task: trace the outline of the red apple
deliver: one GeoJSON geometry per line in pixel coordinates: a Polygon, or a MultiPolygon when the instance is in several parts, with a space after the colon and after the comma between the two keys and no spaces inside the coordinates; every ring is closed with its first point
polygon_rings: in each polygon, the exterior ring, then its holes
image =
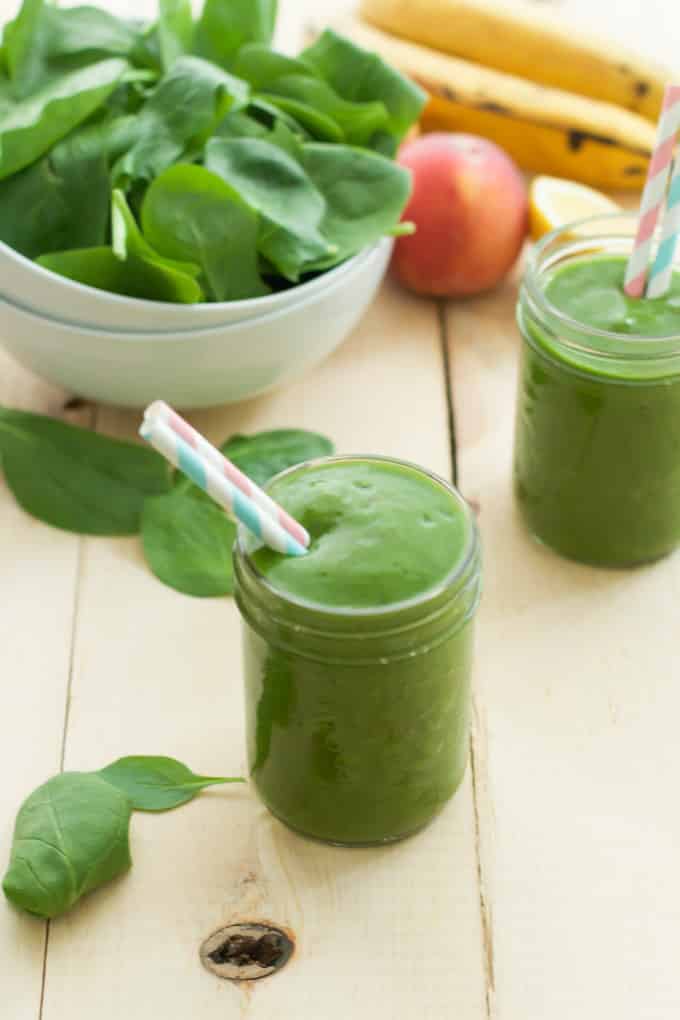
{"type": "Polygon", "coordinates": [[[405,144],[399,152],[398,162],[413,173],[413,192],[402,218],[415,222],[416,234],[397,238],[392,264],[394,273],[404,285],[420,294],[445,297],[471,295],[493,287],[507,274],[518,256],[528,229],[528,203],[525,183],[516,165],[502,149],[488,140],[467,134],[431,133],[405,144]]]}

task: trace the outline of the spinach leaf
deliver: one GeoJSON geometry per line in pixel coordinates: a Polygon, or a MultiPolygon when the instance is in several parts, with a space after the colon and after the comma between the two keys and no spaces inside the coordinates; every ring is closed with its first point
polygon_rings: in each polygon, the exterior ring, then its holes
{"type": "Polygon", "coordinates": [[[279,147],[264,140],[250,139],[212,139],[206,147],[205,162],[207,167],[240,194],[247,203],[261,214],[262,220],[258,243],[259,250],[286,278],[297,280],[304,264],[326,258],[333,254],[333,247],[318,230],[326,209],[323,198],[298,162],[279,147]]]}
{"type": "Polygon", "coordinates": [[[144,554],[148,564],[155,576],[165,584],[187,595],[198,597],[216,597],[231,594],[233,590],[232,550],[236,535],[236,526],[223,510],[209,499],[201,498],[197,489],[178,485],[172,492],[147,500],[144,505],[141,528],[144,554]]]}
{"type": "Polygon", "coordinates": [[[158,28],[161,57],[164,69],[167,70],[182,56],[190,53],[192,45],[194,29],[192,11],[190,0],[160,0],[160,12],[158,28]]]}
{"type": "Polygon", "coordinates": [[[36,258],[38,264],[51,271],[88,286],[131,297],[174,303],[190,304],[200,302],[204,299],[202,287],[192,276],[172,268],[170,260],[151,259],[131,254],[124,260],[118,258],[111,247],[106,246],[56,252],[36,258]]]}
{"type": "Polygon", "coordinates": [[[343,260],[396,229],[410,194],[411,178],[408,171],[376,153],[357,148],[310,143],[304,146],[303,164],[307,173],[325,199],[327,208],[322,225],[323,232],[337,247],[336,255],[331,259],[320,261],[310,268],[321,269],[343,260]]]}
{"type": "Polygon", "coordinates": [[[393,151],[421,114],[427,98],[425,93],[414,83],[386,63],[376,54],[365,50],[331,30],[326,30],[315,43],[302,52],[301,59],[315,68],[342,98],[356,102],[381,101],[388,113],[388,130],[394,139],[393,151]]]}
{"type": "Polygon", "coordinates": [[[128,66],[122,59],[110,59],[54,78],[37,92],[13,105],[0,119],[0,180],[27,166],[50,149],[52,145],[93,113],[109,97],[128,66]]]}
{"type": "Polygon", "coordinates": [[[28,94],[39,82],[43,74],[43,63],[47,40],[43,22],[45,4],[44,0],[24,0],[16,17],[4,26],[3,35],[3,55],[8,74],[12,81],[14,94],[20,98],[28,94]]]}
{"type": "Polygon", "coordinates": [[[4,37],[7,64],[16,98],[24,98],[46,84],[53,75],[110,57],[118,56],[133,59],[138,48],[141,34],[139,26],[118,18],[104,10],[89,6],[62,9],[42,0],[25,0],[17,17],[5,26],[4,37]]]}
{"type": "Polygon", "coordinates": [[[114,254],[120,259],[137,256],[160,267],[175,273],[185,274],[193,278],[198,277],[201,271],[200,267],[194,263],[171,260],[159,255],[143,236],[121,190],[113,190],[111,216],[112,224],[112,246],[114,254]]]}
{"type": "Polygon", "coordinates": [[[293,58],[280,53],[261,43],[251,43],[245,45],[240,49],[232,66],[232,73],[249,83],[254,90],[262,90],[278,79],[288,75],[299,75],[315,77],[320,77],[315,67],[301,59],[293,58]]]}
{"type": "Polygon", "coordinates": [[[127,871],[131,865],[129,842],[129,824],[132,806],[126,794],[96,774],[68,772],[54,777],[34,791],[21,806],[16,821],[9,865],[3,881],[4,895],[15,905],[41,917],[50,918],[69,910],[82,896],[127,871]]]}
{"type": "Polygon", "coordinates": [[[6,480],[16,499],[27,512],[53,526],[83,534],[116,535],[133,534],[139,531],[141,514],[145,498],[167,492],[170,486],[168,466],[158,454],[139,445],[114,439],[43,416],[0,407],[0,456],[6,480]]]}
{"type": "Polygon", "coordinates": [[[192,148],[201,146],[212,133],[219,122],[229,111],[245,107],[249,98],[248,86],[214,65],[195,57],[180,57],[153,92],[137,118],[137,141],[114,167],[114,181],[125,182],[137,179],[151,180],[182,157],[192,148]]]}
{"type": "Polygon", "coordinates": [[[185,765],[174,758],[159,756],[130,756],[121,758],[99,771],[98,775],[123,793],[129,800],[134,810],[155,811],[164,811],[181,805],[191,800],[203,789],[209,786],[245,781],[238,777],[208,777],[196,775],[185,765]]]}
{"type": "Polygon", "coordinates": [[[256,99],[262,104],[266,104],[297,122],[309,134],[314,138],[331,143],[341,143],[346,140],[343,131],[336,121],[326,114],[316,109],[308,103],[295,99],[267,92],[257,94],[256,99]]]}
{"type": "Polygon", "coordinates": [[[275,105],[270,103],[259,95],[253,95],[246,109],[247,114],[269,129],[273,129],[277,123],[283,123],[292,133],[301,138],[310,138],[309,134],[301,123],[275,105]]]}
{"type": "Polygon", "coordinates": [[[283,119],[276,118],[272,127],[267,127],[257,119],[244,112],[234,112],[222,120],[216,129],[213,138],[235,139],[256,138],[277,146],[282,149],[299,162],[302,156],[302,137],[293,131],[283,119]]]}
{"type": "Polygon", "coordinates": [[[67,58],[79,56],[85,59],[96,60],[106,56],[120,56],[131,58],[138,46],[141,33],[140,25],[117,17],[104,9],[87,5],[68,8],[60,8],[49,3],[43,8],[46,24],[47,46],[46,55],[48,62],[54,65],[67,58]]]}
{"type": "Polygon", "coordinates": [[[137,113],[148,98],[150,87],[157,83],[157,76],[149,71],[138,71],[139,77],[132,78],[131,75],[125,75],[119,84],[106,101],[104,111],[100,118],[100,122],[107,116],[116,116],[137,113]]]}
{"type": "Polygon", "coordinates": [[[103,245],[106,240],[109,217],[109,174],[107,161],[103,153],[89,152],[75,140],[66,139],[34,164],[0,182],[0,239],[22,254],[30,258],[69,247],[85,247],[103,245]]]}
{"type": "Polygon", "coordinates": [[[277,0],[205,0],[203,11],[197,24],[194,45],[198,54],[224,67],[230,67],[237,53],[244,44],[251,42],[269,43],[273,35],[277,11],[277,0]]]}
{"type": "Polygon", "coordinates": [[[343,99],[325,82],[309,75],[290,74],[268,83],[265,93],[272,102],[277,102],[281,98],[305,105],[335,123],[342,133],[343,140],[351,144],[366,145],[376,133],[387,128],[389,120],[386,108],[380,101],[355,103],[343,99]]]}
{"type": "Polygon", "coordinates": [[[250,435],[237,434],[231,437],[222,445],[221,450],[243,473],[248,475],[257,485],[262,486],[273,477],[285,469],[308,460],[331,455],[334,451],[334,445],[331,440],[320,434],[306,430],[294,429],[278,429],[250,435]]]}
{"type": "Polygon", "coordinates": [[[268,289],[260,277],[257,258],[258,216],[240,196],[219,177],[202,167],[179,164],[168,169],[150,184],[142,205],[141,218],[143,235],[157,251],[171,258],[191,261],[200,264],[211,298],[220,301],[233,300],[267,294],[268,289]]]}
{"type": "MultiPolygon", "coordinates": [[[[171,493],[147,500],[142,519],[142,539],[145,556],[152,571],[163,583],[185,594],[197,597],[215,597],[231,594],[233,590],[232,550],[236,535],[236,525],[202,492],[182,476],[171,493]]],[[[330,440],[321,435],[303,430],[284,429],[264,432],[252,436],[236,435],[227,440],[221,448],[225,455],[258,485],[263,485],[275,474],[302,461],[332,454],[334,447],[330,440]]]]}
{"type": "Polygon", "coordinates": [[[52,160],[65,163],[71,160],[88,159],[104,157],[108,165],[134,144],[138,136],[138,117],[113,110],[106,109],[99,112],[85,124],[79,127],[55,146],[47,156],[52,160]]]}

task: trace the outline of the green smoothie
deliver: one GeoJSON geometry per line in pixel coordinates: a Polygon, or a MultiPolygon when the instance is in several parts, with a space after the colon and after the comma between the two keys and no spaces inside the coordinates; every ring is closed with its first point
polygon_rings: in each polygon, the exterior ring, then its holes
{"type": "Polygon", "coordinates": [[[623,255],[589,253],[571,259],[542,275],[540,299],[523,293],[518,316],[524,339],[516,436],[515,479],[517,496],[525,522],[536,537],[567,557],[596,565],[627,566],[652,561],[672,551],[680,541],[680,274],[675,274],[670,291],[664,298],[631,300],[622,292],[626,261],[623,255]]]}
{"type": "Polygon", "coordinates": [[[305,557],[284,557],[242,536],[235,555],[238,604],[243,615],[248,746],[251,773],[259,793],[272,812],[297,831],[327,841],[355,846],[402,838],[426,824],[452,796],[464,775],[467,758],[472,621],[479,594],[479,557],[476,527],[467,506],[451,487],[414,466],[385,458],[332,458],[300,466],[276,478],[268,490],[311,534],[311,546],[305,557]]]}

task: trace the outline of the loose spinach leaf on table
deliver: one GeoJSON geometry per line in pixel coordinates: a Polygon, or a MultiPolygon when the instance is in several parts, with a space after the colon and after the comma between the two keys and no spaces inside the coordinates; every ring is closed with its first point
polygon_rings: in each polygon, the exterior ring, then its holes
{"type": "Polygon", "coordinates": [[[100,535],[134,534],[138,531],[144,500],[170,490],[170,476],[166,462],[153,451],[135,444],[114,439],[43,416],[0,407],[0,461],[7,482],[16,499],[25,510],[48,524],[78,533],[100,535]]]}
{"type": "Polygon", "coordinates": [[[147,500],[144,505],[141,528],[144,555],[151,570],[160,581],[184,594],[196,597],[217,597],[231,594],[233,590],[232,550],[236,535],[236,526],[223,510],[193,487],[177,486],[172,492],[147,500]]]}
{"type": "Polygon", "coordinates": [[[143,235],[157,251],[170,258],[195,262],[200,265],[210,298],[220,301],[241,299],[265,294],[270,291],[260,276],[257,252],[259,217],[237,192],[216,175],[203,167],[179,164],[164,171],[149,187],[142,204],[141,219],[143,235]]]}
{"type": "MultiPolygon", "coordinates": [[[[236,526],[226,514],[182,476],[171,493],[147,500],[142,519],[142,539],[145,556],[152,571],[163,583],[185,594],[200,597],[213,597],[230,594],[233,590],[232,549],[236,534],[236,526]]],[[[304,430],[284,429],[264,432],[250,436],[236,435],[227,440],[221,448],[225,455],[257,484],[262,485],[279,472],[300,462],[333,453],[333,443],[324,436],[304,430]]]]}
{"type": "Polygon", "coordinates": [[[168,71],[180,56],[190,54],[192,46],[194,30],[192,10],[190,0],[160,0],[159,7],[159,21],[158,25],[159,41],[163,68],[168,71]]]}
{"type": "Polygon", "coordinates": [[[302,52],[299,58],[317,70],[342,98],[356,102],[381,101],[388,113],[388,132],[392,139],[392,154],[411,126],[419,117],[424,107],[427,97],[422,89],[390,66],[376,54],[363,49],[331,30],[326,30],[314,43],[302,52]]]}
{"type": "Polygon", "coordinates": [[[209,777],[196,775],[185,765],[174,758],[161,756],[130,756],[121,758],[99,771],[98,775],[123,793],[130,801],[133,809],[147,811],[163,811],[177,807],[193,799],[199,792],[207,787],[245,781],[239,777],[209,777]]]}
{"type": "Polygon", "coordinates": [[[258,485],[263,486],[273,477],[286,469],[302,462],[331,455],[334,451],[334,445],[330,439],[318,433],[299,429],[276,429],[248,435],[237,434],[231,437],[222,445],[221,450],[238,468],[258,485]]]}
{"type": "Polygon", "coordinates": [[[335,249],[318,230],[326,209],[324,199],[298,162],[278,146],[262,139],[212,139],[206,147],[205,162],[207,168],[216,174],[237,192],[262,218],[257,248],[286,278],[297,280],[305,264],[329,257],[335,249]]]}
{"type": "Polygon", "coordinates": [[[193,276],[172,267],[169,260],[152,259],[130,253],[123,261],[116,255],[111,247],[103,246],[84,249],[55,252],[36,258],[37,264],[53,272],[88,286],[125,296],[172,303],[189,304],[200,302],[205,298],[200,284],[193,276]]]}
{"type": "Polygon", "coordinates": [[[243,45],[252,42],[269,43],[273,35],[277,11],[277,0],[205,0],[202,13],[197,23],[194,45],[197,53],[223,67],[230,68],[238,52],[243,45]]]}
{"type": "Polygon", "coordinates": [[[408,171],[386,158],[364,149],[316,143],[304,145],[303,166],[326,202],[326,211],[322,225],[323,234],[336,245],[337,253],[332,259],[322,260],[313,266],[317,269],[325,268],[342,260],[397,229],[411,190],[411,178],[408,171]]]}
{"type": "Polygon", "coordinates": [[[19,907],[43,918],[52,918],[70,909],[82,896],[130,869],[129,827],[132,805],[127,795],[96,774],[77,772],[67,772],[54,777],[34,791],[21,806],[16,821],[9,865],[2,884],[5,897],[19,907]]]}
{"type": "Polygon", "coordinates": [[[217,125],[229,111],[243,108],[249,100],[249,88],[246,84],[213,64],[196,57],[180,57],[161,80],[140,112],[137,119],[137,141],[113,168],[114,180],[123,184],[138,179],[151,180],[180,159],[194,147],[199,148],[210,136],[217,125]]]}
{"type": "Polygon", "coordinates": [[[42,918],[53,918],[71,909],[83,896],[127,871],[132,864],[129,842],[129,824],[133,810],[164,811],[186,803],[207,786],[244,781],[240,778],[198,776],[175,758],[150,756],[133,756],[119,759],[98,772],[68,772],[57,775],[36,789],[24,802],[17,815],[9,864],[1,886],[6,898],[16,906],[42,918]]]}
{"type": "Polygon", "coordinates": [[[65,73],[48,81],[46,85],[28,97],[14,104],[0,119],[0,180],[27,166],[43,154],[102,105],[121,79],[128,65],[124,60],[112,58],[75,71],[65,73]]]}

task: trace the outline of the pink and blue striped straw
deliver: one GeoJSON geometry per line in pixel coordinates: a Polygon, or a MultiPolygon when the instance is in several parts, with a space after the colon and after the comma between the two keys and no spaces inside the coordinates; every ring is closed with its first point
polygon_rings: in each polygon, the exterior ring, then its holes
{"type": "Polygon", "coordinates": [[[162,419],[149,417],[145,419],[140,429],[140,435],[164,457],[238,520],[265,545],[285,555],[304,556],[308,550],[282,528],[278,521],[266,513],[248,496],[235,485],[213,464],[206,460],[162,419]]]}
{"type": "Polygon", "coordinates": [[[672,281],[675,255],[680,231],[680,158],[676,157],[667,196],[661,238],[647,286],[646,296],[650,298],[657,298],[666,294],[672,281]]]}
{"type": "Polygon", "coordinates": [[[651,159],[641,201],[637,233],[626,271],[624,289],[627,295],[635,298],[642,297],[645,291],[655,230],[666,198],[666,193],[680,121],[680,85],[670,85],[666,87],[662,111],[659,121],[655,146],[651,159]]]}
{"type": "Polygon", "coordinates": [[[165,402],[158,400],[151,404],[144,413],[145,420],[160,420],[164,422],[193,449],[202,457],[218,469],[247,497],[271,517],[275,519],[298,543],[306,548],[310,543],[310,537],[307,531],[270,497],[240,470],[202,435],[165,402]]]}

